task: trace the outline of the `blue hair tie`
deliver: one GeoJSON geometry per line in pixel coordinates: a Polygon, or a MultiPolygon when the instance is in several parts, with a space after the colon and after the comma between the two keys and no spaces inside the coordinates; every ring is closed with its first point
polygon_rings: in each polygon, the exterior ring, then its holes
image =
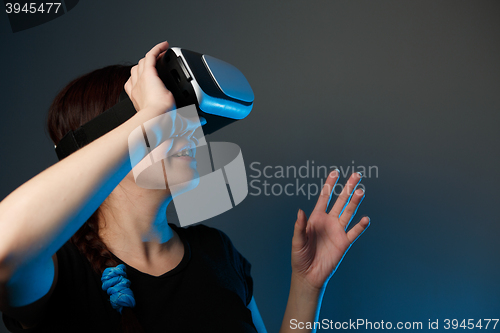
{"type": "Polygon", "coordinates": [[[101,278],[102,284],[102,288],[110,297],[111,306],[121,314],[122,310],[124,306],[133,308],[135,305],[135,301],[133,293],[131,289],[129,288],[131,283],[127,278],[126,269],[125,265],[120,264],[115,267],[109,267],[105,269],[103,273],[101,278]]]}

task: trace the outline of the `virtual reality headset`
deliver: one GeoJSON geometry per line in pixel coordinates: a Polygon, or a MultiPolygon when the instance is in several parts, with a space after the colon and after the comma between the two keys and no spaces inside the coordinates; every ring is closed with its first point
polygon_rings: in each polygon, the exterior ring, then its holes
{"type": "MultiPolygon", "coordinates": [[[[169,91],[173,94],[177,108],[195,104],[199,115],[208,121],[202,128],[205,135],[210,134],[235,121],[246,117],[250,112],[253,106],[254,94],[244,75],[234,66],[211,56],[175,47],[170,49],[157,61],[156,68],[159,76],[169,91]]],[[[55,148],[57,155],[60,161],[67,156],[122,124],[137,112],[127,94],[123,90],[119,103],[74,131],[70,131],[63,137],[55,148]]]]}

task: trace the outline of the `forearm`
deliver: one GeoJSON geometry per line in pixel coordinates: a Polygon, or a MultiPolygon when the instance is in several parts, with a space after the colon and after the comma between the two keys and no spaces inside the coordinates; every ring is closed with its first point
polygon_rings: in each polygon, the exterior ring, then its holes
{"type": "Polygon", "coordinates": [[[292,273],[290,292],[280,331],[280,333],[293,332],[310,332],[313,330],[307,329],[300,329],[298,323],[315,322],[318,317],[324,290],[319,290],[310,286],[304,281],[292,273]]]}
{"type": "Polygon", "coordinates": [[[45,170],[21,186],[0,202],[0,271],[0,275],[5,278],[7,271],[11,271],[21,263],[39,257],[49,257],[72,236],[99,206],[131,169],[128,157],[128,135],[137,127],[152,117],[154,111],[142,110],[122,125],[45,170]]]}

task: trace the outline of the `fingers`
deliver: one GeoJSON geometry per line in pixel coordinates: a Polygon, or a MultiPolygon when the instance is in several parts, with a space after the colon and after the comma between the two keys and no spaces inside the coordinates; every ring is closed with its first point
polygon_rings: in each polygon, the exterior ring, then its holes
{"type": "Polygon", "coordinates": [[[295,224],[294,231],[294,235],[292,241],[292,247],[300,249],[301,248],[302,248],[307,241],[307,235],[306,231],[307,223],[307,218],[304,212],[300,209],[299,210],[297,216],[297,220],[295,224]]]}
{"type": "Polygon", "coordinates": [[[331,214],[336,217],[340,217],[344,208],[349,201],[352,195],[354,190],[361,180],[361,173],[353,173],[347,182],[341,193],[337,199],[329,214],[331,214]]]}
{"type": "Polygon", "coordinates": [[[350,222],[356,213],[357,210],[363,199],[364,199],[365,193],[363,189],[360,188],[356,190],[355,191],[346,207],[342,213],[339,219],[340,224],[344,227],[345,231],[346,230],[350,222]]]}
{"type": "MultiPolygon", "coordinates": [[[[136,67],[135,71],[136,77],[137,77],[141,76],[147,66],[153,66],[153,68],[156,64],[156,60],[165,53],[169,46],[168,42],[164,42],[160,43],[155,46],[146,54],[144,58],[141,59],[135,67],[136,67]]],[[[134,84],[135,86],[135,82],[131,82],[134,84]]]]}
{"type": "Polygon", "coordinates": [[[131,77],[129,77],[126,83],[125,82],[124,88],[126,92],[129,97],[131,96],[132,83],[131,82],[131,77]]]}
{"type": "Polygon", "coordinates": [[[364,231],[369,227],[370,223],[370,218],[366,216],[365,216],[350,230],[347,233],[347,237],[349,241],[351,244],[355,242],[364,231]]]}
{"type": "Polygon", "coordinates": [[[317,202],[314,210],[317,211],[325,212],[331,199],[331,196],[339,178],[340,174],[339,170],[337,169],[330,173],[326,180],[317,202]]]}
{"type": "Polygon", "coordinates": [[[143,57],[139,62],[137,66],[138,66],[138,74],[139,76],[143,73],[145,64],[145,60],[143,57]]]}
{"type": "Polygon", "coordinates": [[[138,79],[138,66],[136,65],[131,68],[131,80],[132,88],[135,87],[136,84],[138,79]]]}
{"type": "Polygon", "coordinates": [[[164,51],[160,53],[157,58],[157,61],[164,56],[164,54],[168,51],[164,51]]]}
{"type": "Polygon", "coordinates": [[[197,147],[199,143],[199,139],[194,135],[197,129],[207,123],[206,119],[203,117],[199,117],[199,121],[195,118],[192,119],[188,118],[183,118],[186,120],[187,124],[185,131],[185,132],[178,134],[181,136],[185,137],[189,140],[193,141],[197,147]]]}
{"type": "Polygon", "coordinates": [[[168,49],[169,45],[167,41],[158,44],[151,49],[146,55],[144,59],[145,59],[145,65],[148,66],[155,66],[156,62],[157,59],[160,54],[164,52],[168,49]]]}
{"type": "Polygon", "coordinates": [[[190,118],[179,116],[178,116],[176,120],[176,131],[177,135],[184,135],[189,132],[193,131],[194,132],[198,127],[202,126],[206,122],[205,118],[202,117],[198,119],[194,118],[190,118]]]}
{"type": "Polygon", "coordinates": [[[197,137],[193,135],[188,138],[195,144],[195,147],[198,147],[199,143],[199,141],[197,137]]]}

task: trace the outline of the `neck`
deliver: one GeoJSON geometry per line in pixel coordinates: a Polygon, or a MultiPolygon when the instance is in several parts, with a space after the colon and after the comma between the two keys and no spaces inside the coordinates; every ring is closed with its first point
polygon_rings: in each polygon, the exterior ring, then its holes
{"type": "Polygon", "coordinates": [[[130,195],[121,191],[114,191],[112,200],[106,203],[102,212],[102,217],[99,222],[99,234],[109,250],[122,259],[127,258],[133,261],[150,262],[155,257],[169,251],[173,242],[168,241],[176,238],[173,231],[168,224],[166,217],[166,210],[168,205],[172,200],[171,196],[165,197],[165,191],[149,192],[149,195],[142,195],[134,196],[134,201],[130,200],[130,195]]]}

